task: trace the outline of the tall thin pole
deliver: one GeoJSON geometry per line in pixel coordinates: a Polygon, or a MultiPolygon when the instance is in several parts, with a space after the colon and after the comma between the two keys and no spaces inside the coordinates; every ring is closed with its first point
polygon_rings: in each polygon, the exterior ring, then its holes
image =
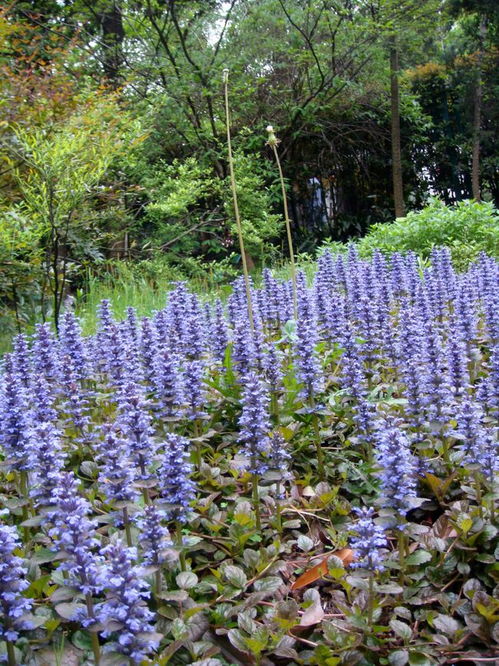
{"type": "Polygon", "coordinates": [[[253,313],[251,295],[251,290],[243,235],[238,203],[232,151],[231,143],[228,87],[229,69],[223,69],[223,76],[225,104],[228,155],[228,158],[231,186],[233,198],[234,212],[238,234],[239,243],[242,260],[247,302],[249,320],[251,329],[254,329],[253,313]]]}
{"type": "Polygon", "coordinates": [[[279,173],[283,202],[284,213],[288,244],[289,253],[291,268],[293,295],[294,316],[297,320],[297,296],[296,273],[296,269],[294,257],[294,253],[287,199],[284,178],[277,147],[279,140],[275,135],[273,127],[270,124],[266,129],[269,136],[266,143],[273,149],[274,154],[279,173]]]}
{"type": "Polygon", "coordinates": [[[390,43],[390,70],[391,92],[391,126],[392,148],[392,175],[395,218],[403,217],[405,213],[404,197],[403,192],[403,181],[401,147],[400,120],[400,110],[399,73],[399,57],[398,48],[395,35],[390,43]]]}

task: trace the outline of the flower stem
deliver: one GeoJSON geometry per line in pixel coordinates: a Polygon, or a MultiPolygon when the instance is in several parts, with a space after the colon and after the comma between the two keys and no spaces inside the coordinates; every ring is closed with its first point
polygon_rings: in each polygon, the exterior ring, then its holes
{"type": "MultiPolygon", "coordinates": [[[[90,627],[90,632],[92,646],[92,650],[94,655],[94,661],[96,666],[99,666],[100,662],[100,649],[99,640],[97,632],[92,630],[92,627],[90,627]]],[[[88,593],[85,597],[87,609],[87,614],[89,618],[94,618],[94,610],[92,596],[88,593]]]]}
{"type": "MultiPolygon", "coordinates": [[[[22,507],[22,515],[23,521],[29,520],[29,508],[28,504],[29,500],[28,491],[28,478],[27,473],[24,469],[20,473],[20,494],[24,501],[22,507]]],[[[23,527],[23,539],[26,544],[29,540],[30,536],[30,531],[29,527],[23,527]]]]}
{"type": "Polygon", "coordinates": [[[374,596],[374,576],[372,571],[370,571],[369,574],[368,600],[368,617],[367,619],[369,632],[373,631],[372,630],[373,618],[374,596]]]}
{"type": "Polygon", "coordinates": [[[279,425],[279,410],[278,399],[276,391],[272,390],[271,395],[271,414],[273,422],[276,427],[279,425]]]}
{"type": "Polygon", "coordinates": [[[162,589],[162,575],[161,568],[158,568],[158,569],[155,574],[155,594],[158,598],[161,593],[162,589]]]}
{"type": "Polygon", "coordinates": [[[276,527],[279,535],[282,535],[282,518],[281,513],[280,494],[281,486],[280,482],[277,482],[276,487],[276,500],[275,498],[276,506],[276,527]]]}
{"type": "Polygon", "coordinates": [[[258,474],[252,474],[252,492],[253,506],[255,514],[256,526],[257,531],[261,531],[261,521],[259,500],[258,485],[258,474]]]}
{"type": "MultiPolygon", "coordinates": [[[[317,469],[319,478],[321,481],[324,480],[325,476],[324,453],[322,447],[322,443],[320,435],[320,431],[318,415],[314,412],[312,415],[313,426],[315,435],[315,441],[317,456],[317,469]]],[[[315,402],[312,396],[311,401],[311,406],[315,408],[315,402]]]]}
{"type": "Polygon", "coordinates": [[[176,537],[177,547],[179,554],[180,567],[181,571],[185,571],[186,567],[185,554],[183,550],[182,531],[182,527],[180,522],[176,520],[176,537]]]}
{"type": "Polygon", "coordinates": [[[15,652],[14,645],[11,641],[6,641],[7,652],[8,662],[8,666],[16,666],[15,652]]]}
{"type": "Polygon", "coordinates": [[[483,520],[482,492],[481,483],[479,474],[475,473],[474,475],[476,499],[478,508],[479,515],[483,520]]]}
{"type": "Polygon", "coordinates": [[[131,534],[130,521],[127,507],[125,506],[122,511],[123,517],[124,528],[125,528],[126,539],[128,547],[132,547],[132,538],[131,534]]]}
{"type": "Polygon", "coordinates": [[[294,252],[289,215],[285,185],[283,173],[277,148],[278,141],[272,131],[268,142],[272,147],[278,168],[281,187],[282,192],[284,213],[288,244],[291,269],[293,296],[294,315],[295,321],[297,318],[297,297],[296,274],[296,270],[294,256],[294,252]]]}
{"type": "Polygon", "coordinates": [[[195,418],[194,423],[194,430],[195,446],[193,450],[194,459],[195,465],[199,473],[201,472],[202,459],[201,442],[196,440],[201,436],[201,426],[199,420],[195,418]]]}
{"type": "Polygon", "coordinates": [[[399,577],[399,584],[404,585],[405,580],[406,558],[406,539],[403,530],[398,530],[398,549],[400,570],[399,577]]]}

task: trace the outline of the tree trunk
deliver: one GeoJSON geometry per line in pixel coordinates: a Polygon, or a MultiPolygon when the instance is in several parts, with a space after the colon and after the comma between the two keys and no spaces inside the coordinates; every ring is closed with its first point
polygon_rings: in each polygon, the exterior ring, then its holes
{"type": "Polygon", "coordinates": [[[121,82],[120,70],[123,62],[123,56],[122,45],[125,34],[123,24],[121,9],[117,0],[114,0],[100,15],[102,34],[102,41],[105,46],[103,56],[103,65],[106,77],[113,88],[118,88],[121,82]]]}
{"type": "Polygon", "coordinates": [[[472,167],[471,174],[473,198],[477,201],[481,201],[480,182],[480,139],[481,117],[483,91],[482,78],[482,65],[486,25],[484,17],[481,15],[479,31],[479,48],[478,52],[475,79],[473,122],[472,157],[472,167]]]}
{"type": "Polygon", "coordinates": [[[405,213],[403,190],[401,148],[400,121],[400,106],[398,77],[399,69],[398,49],[395,38],[391,41],[390,50],[390,69],[391,91],[391,127],[392,149],[392,170],[393,190],[395,217],[403,217],[405,213]]]}

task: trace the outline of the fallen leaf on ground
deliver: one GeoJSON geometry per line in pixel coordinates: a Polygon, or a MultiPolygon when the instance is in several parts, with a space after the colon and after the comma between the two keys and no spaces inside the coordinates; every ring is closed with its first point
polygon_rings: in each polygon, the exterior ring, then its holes
{"type": "Polygon", "coordinates": [[[291,589],[292,590],[300,589],[309,585],[323,577],[327,574],[328,568],[327,564],[330,557],[334,555],[335,556],[342,560],[345,567],[349,566],[354,559],[353,552],[350,548],[345,548],[340,550],[328,553],[319,563],[304,573],[292,584],[291,589]]]}

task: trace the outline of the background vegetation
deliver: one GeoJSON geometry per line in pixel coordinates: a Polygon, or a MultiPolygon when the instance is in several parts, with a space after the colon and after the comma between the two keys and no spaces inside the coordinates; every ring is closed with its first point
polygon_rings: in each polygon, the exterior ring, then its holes
{"type": "Polygon", "coordinates": [[[448,236],[463,267],[481,249],[496,252],[497,220],[490,207],[457,207],[453,222],[443,206],[473,198],[497,204],[499,192],[496,167],[498,10],[493,0],[362,1],[358,0],[257,0],[203,1],[123,0],[72,1],[22,0],[8,4],[0,15],[0,144],[0,297],[2,326],[8,335],[40,319],[56,319],[66,296],[82,297],[95,287],[95,277],[103,277],[107,286],[124,278],[147,280],[154,290],[180,277],[193,278],[204,288],[223,284],[237,273],[240,266],[229,185],[221,70],[229,68],[236,175],[250,266],[274,265],[285,257],[281,190],[271,148],[266,145],[265,127],[271,122],[278,134],[297,252],[312,254],[325,240],[337,244],[365,234],[372,224],[375,231],[359,246],[367,251],[378,241],[385,250],[412,249],[425,253],[448,236]],[[423,207],[431,195],[444,203],[431,203],[426,212],[386,228],[379,225],[423,207]],[[394,239],[400,226],[411,231],[402,243],[394,239]]]}

